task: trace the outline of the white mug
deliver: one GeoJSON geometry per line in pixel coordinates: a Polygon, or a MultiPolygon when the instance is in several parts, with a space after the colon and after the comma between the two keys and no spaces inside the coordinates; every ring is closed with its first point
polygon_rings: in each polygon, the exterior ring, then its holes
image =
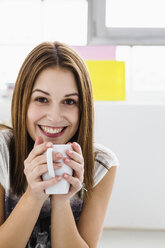
{"type": "MultiPolygon", "coordinates": [[[[59,144],[57,145],[53,145],[53,147],[52,148],[48,148],[46,153],[47,159],[48,172],[43,174],[42,177],[43,180],[48,180],[56,176],[61,176],[65,173],[66,173],[72,176],[73,172],[72,168],[65,164],[63,160],[64,157],[68,157],[66,154],[66,150],[73,150],[71,144],[59,144]],[[62,167],[56,170],[54,170],[53,166],[52,151],[61,153],[63,157],[61,158],[63,159],[56,160],[62,164],[62,167]]],[[[70,186],[70,185],[63,177],[58,183],[50,187],[45,190],[46,194],[67,194],[69,190],[70,186]]]]}

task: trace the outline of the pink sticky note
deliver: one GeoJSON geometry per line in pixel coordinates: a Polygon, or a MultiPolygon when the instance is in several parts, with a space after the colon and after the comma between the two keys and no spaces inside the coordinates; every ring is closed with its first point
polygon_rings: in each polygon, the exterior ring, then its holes
{"type": "Polygon", "coordinates": [[[85,60],[115,60],[116,54],[116,47],[114,46],[73,46],[73,47],[81,57],[85,60]]]}

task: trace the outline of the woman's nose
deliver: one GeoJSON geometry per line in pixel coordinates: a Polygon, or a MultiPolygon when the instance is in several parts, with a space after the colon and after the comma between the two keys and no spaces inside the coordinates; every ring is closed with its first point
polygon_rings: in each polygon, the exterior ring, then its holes
{"type": "Polygon", "coordinates": [[[55,122],[59,122],[63,119],[62,114],[62,108],[61,110],[60,106],[56,105],[54,105],[50,107],[47,113],[47,117],[52,121],[55,122]]]}

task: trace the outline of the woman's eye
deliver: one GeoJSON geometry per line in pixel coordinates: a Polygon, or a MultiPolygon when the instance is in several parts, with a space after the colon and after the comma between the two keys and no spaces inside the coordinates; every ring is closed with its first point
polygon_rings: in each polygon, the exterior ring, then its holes
{"type": "Polygon", "coordinates": [[[37,102],[43,103],[47,103],[47,99],[43,97],[39,97],[35,99],[37,102]]]}
{"type": "Polygon", "coordinates": [[[67,99],[63,102],[66,104],[71,105],[76,104],[76,101],[72,99],[67,99]]]}

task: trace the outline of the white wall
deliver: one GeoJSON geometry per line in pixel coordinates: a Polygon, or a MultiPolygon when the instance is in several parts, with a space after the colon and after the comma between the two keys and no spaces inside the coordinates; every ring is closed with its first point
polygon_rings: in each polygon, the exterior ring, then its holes
{"type": "Polygon", "coordinates": [[[156,229],[165,228],[165,151],[165,105],[149,105],[137,104],[131,105],[127,103],[99,102],[95,102],[95,140],[109,147],[115,152],[119,159],[120,163],[112,196],[107,213],[105,223],[105,227],[136,228],[150,228],[156,229]]]}

